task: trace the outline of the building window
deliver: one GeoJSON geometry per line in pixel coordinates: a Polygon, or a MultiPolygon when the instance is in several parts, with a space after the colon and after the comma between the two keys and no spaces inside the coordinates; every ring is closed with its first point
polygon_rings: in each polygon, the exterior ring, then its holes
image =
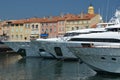
{"type": "Polygon", "coordinates": [[[48,26],[48,23],[46,23],[46,26],[48,26]]]}
{"type": "Polygon", "coordinates": [[[62,27],[62,31],[64,31],[64,27],[62,27]]]}
{"type": "Polygon", "coordinates": [[[73,24],[73,22],[70,22],[70,24],[73,24]]]}
{"type": "Polygon", "coordinates": [[[12,27],[11,32],[14,32],[14,29],[12,27]]]}
{"type": "Polygon", "coordinates": [[[26,24],[26,26],[25,24],[26,28],[30,28],[30,24],[26,24]]]}
{"type": "Polygon", "coordinates": [[[53,23],[54,26],[56,26],[56,23],[53,23]]]}
{"type": "Polygon", "coordinates": [[[50,29],[50,32],[52,32],[52,29],[50,29]]]}
{"type": "Polygon", "coordinates": [[[18,39],[18,35],[16,35],[16,39],[18,39]]]}
{"type": "Polygon", "coordinates": [[[38,25],[36,25],[36,29],[38,29],[38,25]]]}
{"type": "Polygon", "coordinates": [[[88,24],[88,21],[85,22],[88,24]]]}
{"type": "Polygon", "coordinates": [[[11,24],[12,28],[14,25],[15,24],[11,24]]]}
{"type": "Polygon", "coordinates": [[[17,23],[16,26],[19,26],[17,23]]]}
{"type": "Polygon", "coordinates": [[[43,22],[42,25],[41,23],[42,27],[44,26],[43,22]]]}
{"type": "Polygon", "coordinates": [[[12,35],[11,37],[13,40],[14,36],[14,35],[12,35]]]}
{"type": "Polygon", "coordinates": [[[86,22],[88,21],[83,21],[84,24],[88,23],[86,22]]]}
{"type": "Polygon", "coordinates": [[[32,25],[32,29],[34,29],[34,25],[32,25]]]}
{"type": "Polygon", "coordinates": [[[46,29],[47,34],[48,33],[48,29],[46,29]]]}
{"type": "Polygon", "coordinates": [[[75,21],[74,24],[77,24],[77,21],[75,21]]]}
{"type": "Polygon", "coordinates": [[[42,29],[42,32],[44,32],[44,29],[42,29]]]}
{"type": "Polygon", "coordinates": [[[23,28],[20,28],[20,32],[24,31],[23,30],[23,28]]]}
{"type": "Polygon", "coordinates": [[[81,20],[80,22],[79,20],[79,24],[82,24],[81,20]]]}
{"type": "Polygon", "coordinates": [[[16,32],[18,32],[18,28],[17,27],[16,32]]]}
{"type": "Polygon", "coordinates": [[[92,21],[88,21],[89,25],[91,22],[92,21]]]}
{"type": "Polygon", "coordinates": [[[20,24],[20,26],[23,26],[23,24],[20,24]]]}
{"type": "Polygon", "coordinates": [[[20,35],[20,39],[22,39],[22,35],[20,35]]]}
{"type": "Polygon", "coordinates": [[[64,25],[64,21],[63,22],[62,20],[61,25],[64,25]]]}
{"type": "Polygon", "coordinates": [[[72,30],[74,30],[74,27],[72,27],[72,30]]]}
{"type": "Polygon", "coordinates": [[[68,24],[69,24],[69,22],[65,23],[68,24]]]}
{"type": "Polygon", "coordinates": [[[64,31],[64,27],[60,27],[59,30],[60,31],[64,31]]]}
{"type": "Polygon", "coordinates": [[[76,30],[79,30],[79,27],[76,27],[76,30]]]}
{"type": "Polygon", "coordinates": [[[86,26],[86,28],[89,28],[89,26],[86,26]]]}
{"type": "Polygon", "coordinates": [[[56,32],[56,27],[54,27],[54,32],[56,32]]]}
{"type": "Polygon", "coordinates": [[[51,23],[48,25],[52,26],[54,24],[51,23]]]}
{"type": "Polygon", "coordinates": [[[30,28],[30,24],[26,25],[30,28]]]}
{"type": "Polygon", "coordinates": [[[46,26],[45,22],[43,25],[44,26],[46,26]]]}

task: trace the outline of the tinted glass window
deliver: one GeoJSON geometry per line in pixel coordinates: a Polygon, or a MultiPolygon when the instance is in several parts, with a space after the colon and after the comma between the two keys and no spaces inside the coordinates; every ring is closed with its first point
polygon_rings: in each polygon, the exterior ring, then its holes
{"type": "Polygon", "coordinates": [[[73,38],[68,41],[82,41],[95,42],[120,42],[120,40],[118,39],[112,39],[100,38],[73,38]]]}
{"type": "Polygon", "coordinates": [[[114,31],[115,32],[120,31],[120,28],[108,28],[105,30],[110,31],[114,31]]]}
{"type": "Polygon", "coordinates": [[[56,53],[57,56],[63,56],[62,52],[60,47],[55,47],[54,49],[56,53]]]}

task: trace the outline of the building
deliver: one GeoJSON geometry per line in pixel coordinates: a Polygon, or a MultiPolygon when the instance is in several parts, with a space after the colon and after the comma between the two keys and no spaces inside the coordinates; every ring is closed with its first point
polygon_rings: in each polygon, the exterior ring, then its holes
{"type": "Polygon", "coordinates": [[[58,34],[58,30],[57,21],[57,17],[53,17],[51,16],[43,19],[45,20],[41,22],[41,38],[49,38],[47,37],[51,38],[56,37],[58,34]]]}
{"type": "Polygon", "coordinates": [[[26,27],[30,28],[30,33],[29,31],[30,37],[29,35],[30,40],[37,39],[35,38],[40,38],[41,31],[40,33],[41,27],[41,23],[39,23],[43,20],[41,18],[37,18],[33,17],[35,18],[26,19],[25,23],[26,27]]]}
{"type": "Polygon", "coordinates": [[[57,24],[58,28],[58,33],[57,37],[59,37],[63,36],[66,32],[66,18],[68,18],[63,15],[60,15],[58,19],[56,20],[58,20],[57,24]]]}
{"type": "Polygon", "coordinates": [[[101,18],[100,20],[101,16],[99,14],[95,14],[94,12],[94,8],[91,4],[88,8],[88,13],[86,13],[86,14],[82,12],[79,14],[78,15],[70,14],[67,15],[68,17],[66,21],[67,21],[66,24],[66,31],[77,30],[79,29],[90,28],[97,24],[97,23],[101,22],[101,18]]]}
{"type": "Polygon", "coordinates": [[[25,20],[14,20],[16,21],[11,21],[9,27],[10,27],[9,36],[9,40],[19,41],[20,39],[20,41],[25,40],[30,40],[30,36],[29,38],[31,32],[31,28],[29,27],[25,24],[25,20]]]}
{"type": "Polygon", "coordinates": [[[41,19],[39,18],[30,18],[28,19],[14,20],[7,21],[6,23],[10,25],[7,25],[9,29],[8,33],[9,31],[9,34],[7,33],[9,37],[8,40],[15,41],[19,41],[20,40],[21,41],[34,39],[39,38],[41,25],[40,23],[41,19]]]}

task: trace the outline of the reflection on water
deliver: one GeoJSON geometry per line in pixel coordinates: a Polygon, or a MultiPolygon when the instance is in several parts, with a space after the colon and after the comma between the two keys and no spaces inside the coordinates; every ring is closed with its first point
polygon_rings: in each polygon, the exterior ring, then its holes
{"type": "Polygon", "coordinates": [[[111,77],[112,75],[103,76],[99,75],[95,75],[96,73],[84,64],[79,64],[79,62],[75,61],[77,62],[71,61],[61,61],[49,59],[35,58],[28,58],[24,59],[20,56],[18,55],[14,55],[8,54],[10,55],[5,55],[0,57],[0,80],[119,80],[120,78],[120,77],[111,77]]]}

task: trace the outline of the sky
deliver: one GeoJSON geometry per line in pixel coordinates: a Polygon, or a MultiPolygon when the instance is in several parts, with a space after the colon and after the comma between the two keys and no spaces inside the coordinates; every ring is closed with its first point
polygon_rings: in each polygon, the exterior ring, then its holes
{"type": "Polygon", "coordinates": [[[0,19],[3,20],[20,19],[35,17],[53,16],[57,16],[61,14],[65,14],[69,13],[74,14],[80,14],[82,12],[87,13],[88,6],[91,4],[94,6],[95,12],[96,13],[102,14],[100,15],[102,16],[104,20],[109,20],[114,14],[116,10],[116,9],[120,8],[120,0],[0,0],[0,19]]]}

